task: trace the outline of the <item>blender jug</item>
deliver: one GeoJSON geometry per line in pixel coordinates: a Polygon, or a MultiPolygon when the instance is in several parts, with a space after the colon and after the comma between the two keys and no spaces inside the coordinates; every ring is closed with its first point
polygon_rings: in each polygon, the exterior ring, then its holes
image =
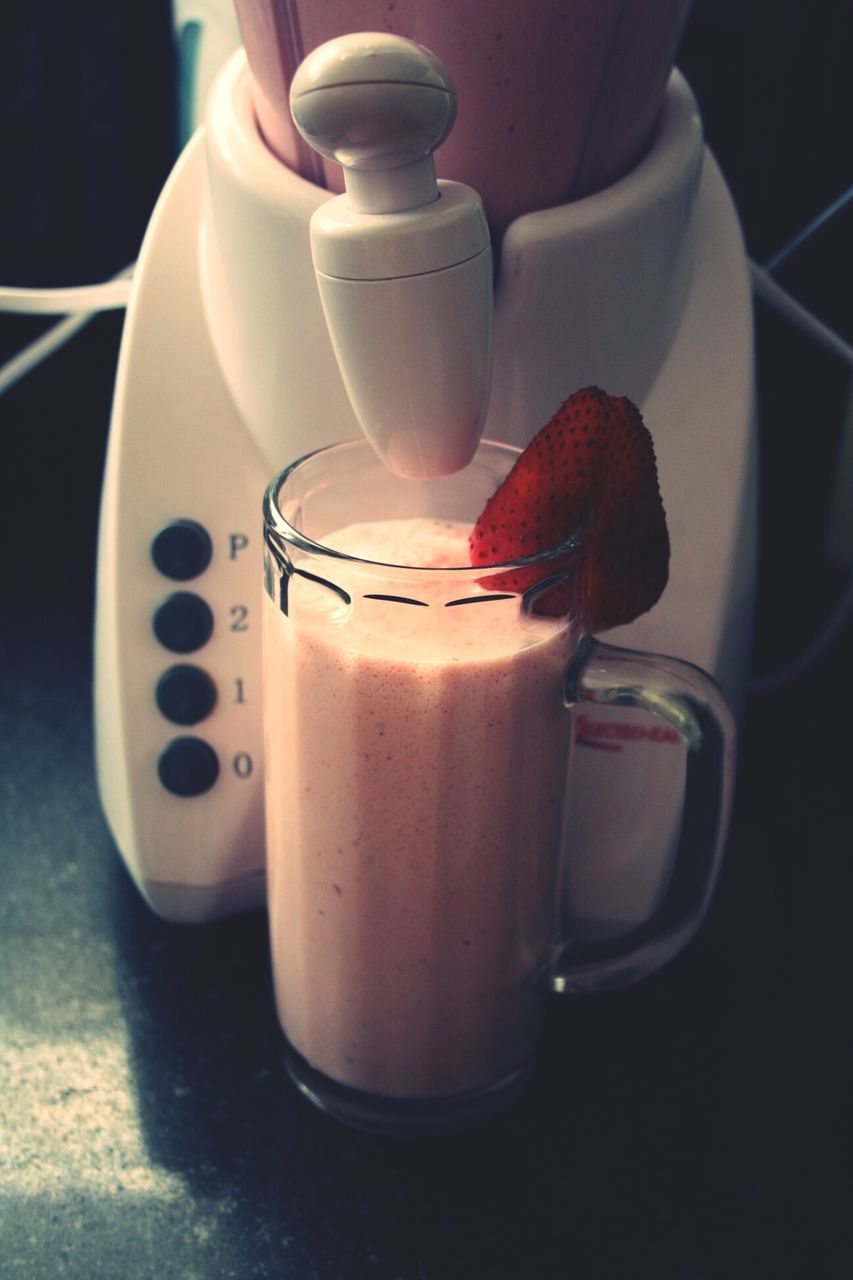
{"type": "Polygon", "coordinates": [[[302,177],[335,191],[343,190],[339,166],[317,156],[295,130],[289,108],[291,80],[304,57],[329,39],[349,32],[372,31],[403,35],[439,52],[458,89],[458,120],[436,158],[438,176],[465,182],[480,192],[495,237],[521,214],[565,203],[605,188],[634,167],[649,143],[663,99],[675,52],[689,9],[689,0],[540,0],[529,6],[510,0],[395,0],[353,0],[344,5],[317,4],[311,0],[234,0],[253,80],[253,100],[259,126],[269,148],[302,177]]]}

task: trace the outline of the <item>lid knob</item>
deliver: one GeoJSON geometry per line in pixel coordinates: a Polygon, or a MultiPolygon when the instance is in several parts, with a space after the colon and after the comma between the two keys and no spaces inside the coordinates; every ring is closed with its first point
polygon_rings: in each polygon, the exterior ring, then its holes
{"type": "Polygon", "coordinates": [[[423,206],[439,198],[432,154],[448,134],[456,117],[456,96],[450,77],[437,57],[423,46],[397,36],[381,33],[363,33],[335,38],[312,52],[297,70],[291,85],[290,103],[294,122],[306,141],[324,157],[342,165],[351,209],[365,213],[393,213],[423,206]]]}

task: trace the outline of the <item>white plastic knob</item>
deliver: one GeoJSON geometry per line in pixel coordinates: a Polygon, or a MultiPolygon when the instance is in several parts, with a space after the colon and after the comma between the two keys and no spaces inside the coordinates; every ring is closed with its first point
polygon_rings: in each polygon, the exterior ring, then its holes
{"type": "Polygon", "coordinates": [[[435,55],[412,41],[379,32],[333,39],[310,54],[295,73],[291,88],[291,108],[295,123],[310,145],[343,166],[347,192],[319,207],[311,221],[312,254],[328,329],[351,404],[365,433],[390,469],[403,476],[430,477],[458,471],[471,459],[479,441],[488,408],[491,371],[492,269],[488,226],[478,194],[463,184],[436,181],[432,152],[446,136],[455,118],[456,97],[449,77],[435,55]]]}
{"type": "Polygon", "coordinates": [[[314,51],[298,68],[291,85],[291,110],[296,126],[314,150],[343,166],[351,207],[365,213],[390,213],[421,206],[438,198],[432,153],[450,131],[456,115],[456,95],[450,78],[438,59],[420,44],[383,33],[364,33],[335,38],[314,51]]]}

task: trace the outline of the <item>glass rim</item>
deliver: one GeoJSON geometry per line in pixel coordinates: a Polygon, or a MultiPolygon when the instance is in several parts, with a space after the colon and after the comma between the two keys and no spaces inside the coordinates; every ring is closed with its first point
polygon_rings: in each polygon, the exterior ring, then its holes
{"type": "MultiPolygon", "coordinates": [[[[368,568],[379,568],[426,575],[501,573],[554,561],[581,548],[584,533],[593,519],[594,513],[559,543],[522,557],[476,565],[430,566],[378,561],[344,552],[311,538],[293,525],[283,514],[278,502],[278,495],[282,487],[293,474],[311,461],[332,453],[351,450],[362,452],[369,450],[379,466],[383,465],[367,438],[353,439],[321,446],[300,456],[277,473],[266,487],[263,500],[263,513],[266,535],[271,534],[291,547],[301,552],[368,568]]],[[[482,446],[518,458],[523,451],[522,447],[488,438],[482,438],[471,461],[475,461],[482,446]]],[[[462,475],[467,467],[454,474],[462,475]]]]}

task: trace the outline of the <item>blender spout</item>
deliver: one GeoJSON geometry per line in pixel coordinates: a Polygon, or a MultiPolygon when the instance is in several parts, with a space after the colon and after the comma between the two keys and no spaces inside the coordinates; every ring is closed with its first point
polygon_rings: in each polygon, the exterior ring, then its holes
{"type": "Polygon", "coordinates": [[[478,194],[464,184],[436,181],[432,153],[451,129],[457,105],[453,85],[438,59],[422,46],[396,36],[368,33],[341,37],[317,48],[299,67],[291,85],[291,109],[296,127],[313,148],[343,166],[347,191],[318,207],[311,221],[312,256],[324,314],[344,384],[358,422],[391,472],[424,479],[461,470],[474,455],[486,417],[490,394],[493,296],[491,245],[483,206],[478,194]]]}

